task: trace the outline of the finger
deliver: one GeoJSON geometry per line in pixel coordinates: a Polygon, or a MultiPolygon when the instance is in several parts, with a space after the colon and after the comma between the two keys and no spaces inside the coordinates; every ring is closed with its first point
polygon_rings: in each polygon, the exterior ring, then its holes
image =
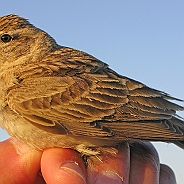
{"type": "Polygon", "coordinates": [[[38,172],[40,169],[41,152],[39,151],[33,150],[26,146],[18,142],[17,140],[11,138],[9,139],[4,141],[0,143],[0,171],[1,175],[0,179],[0,183],[7,183],[12,184],[19,183],[34,184],[38,177],[38,172]]]}
{"type": "Polygon", "coordinates": [[[44,151],[42,156],[41,163],[41,168],[42,174],[47,184],[61,184],[59,183],[66,184],[70,184],[75,182],[75,184],[84,184],[86,183],[85,174],[85,169],[86,171],[85,165],[83,161],[78,152],[74,151],[70,149],[54,148],[50,149],[48,149],[44,151]]]}
{"type": "Polygon", "coordinates": [[[129,167],[130,163],[129,150],[129,146],[126,144],[122,144],[119,148],[117,153],[115,154],[110,154],[103,152],[105,153],[102,152],[100,156],[94,156],[88,159],[88,183],[91,184],[93,183],[98,184],[110,184],[114,183],[119,184],[123,184],[121,183],[128,184],[129,182],[129,167]]]}
{"type": "Polygon", "coordinates": [[[130,168],[131,168],[130,173],[130,184],[158,184],[159,182],[159,171],[160,167],[158,154],[157,152],[151,143],[133,143],[130,148],[130,155],[131,159],[130,168]]]}
{"type": "Polygon", "coordinates": [[[166,165],[161,164],[160,167],[160,182],[158,183],[163,184],[176,184],[176,180],[175,175],[171,168],[166,165]]]}

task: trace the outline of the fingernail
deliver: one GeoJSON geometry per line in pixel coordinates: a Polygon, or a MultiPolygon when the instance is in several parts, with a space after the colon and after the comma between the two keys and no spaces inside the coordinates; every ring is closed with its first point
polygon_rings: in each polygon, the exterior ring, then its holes
{"type": "Polygon", "coordinates": [[[123,180],[123,178],[116,173],[112,171],[106,171],[104,172],[103,172],[97,176],[97,178],[95,184],[103,184],[101,183],[110,184],[114,183],[118,184],[122,184],[123,180]]]}
{"type": "Polygon", "coordinates": [[[16,150],[19,155],[22,155],[27,153],[33,150],[29,149],[31,148],[27,146],[28,145],[23,144],[15,139],[12,139],[10,142],[12,143],[16,150]]]}
{"type": "Polygon", "coordinates": [[[80,168],[78,163],[73,161],[68,161],[67,163],[63,164],[60,168],[67,171],[68,172],[72,172],[72,174],[79,176],[84,182],[85,184],[86,180],[84,174],[81,168],[80,168]]]}

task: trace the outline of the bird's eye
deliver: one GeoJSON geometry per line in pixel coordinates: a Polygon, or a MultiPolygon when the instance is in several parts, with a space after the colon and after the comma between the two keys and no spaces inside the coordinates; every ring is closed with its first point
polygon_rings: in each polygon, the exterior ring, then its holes
{"type": "Polygon", "coordinates": [[[9,34],[5,34],[1,36],[1,40],[5,43],[9,42],[13,39],[12,38],[9,34]]]}

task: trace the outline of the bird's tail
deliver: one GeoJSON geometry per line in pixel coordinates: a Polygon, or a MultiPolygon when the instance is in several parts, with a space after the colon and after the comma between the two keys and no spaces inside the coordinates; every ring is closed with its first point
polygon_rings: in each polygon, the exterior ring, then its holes
{"type": "Polygon", "coordinates": [[[181,148],[182,149],[184,149],[184,141],[174,141],[174,145],[175,144],[181,148]]]}

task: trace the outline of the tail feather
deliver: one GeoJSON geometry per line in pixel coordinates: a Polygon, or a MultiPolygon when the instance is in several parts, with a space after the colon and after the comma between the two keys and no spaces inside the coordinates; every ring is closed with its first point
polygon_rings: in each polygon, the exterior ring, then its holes
{"type": "Polygon", "coordinates": [[[184,149],[184,141],[174,141],[173,143],[180,147],[182,149],[184,149]]]}

